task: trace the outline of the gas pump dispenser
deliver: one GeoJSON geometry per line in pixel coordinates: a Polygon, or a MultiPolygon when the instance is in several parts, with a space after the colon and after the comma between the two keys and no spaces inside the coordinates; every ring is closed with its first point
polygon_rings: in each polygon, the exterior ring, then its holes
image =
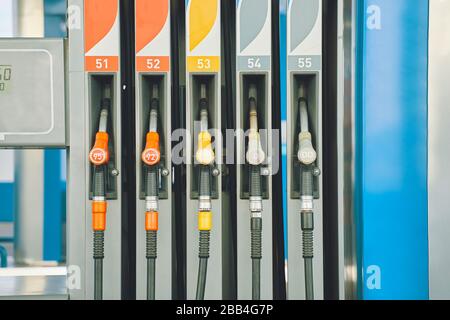
{"type": "Polygon", "coordinates": [[[272,0],[242,0],[236,2],[236,56],[237,92],[236,111],[237,141],[236,146],[238,163],[237,167],[237,261],[238,299],[273,299],[273,257],[272,200],[271,193],[272,179],[271,175],[272,169],[272,111],[272,0]]]}
{"type": "Polygon", "coordinates": [[[288,225],[288,299],[323,299],[323,222],[321,197],[322,189],[322,180],[319,169],[322,163],[322,36],[322,0],[316,0],[308,2],[289,1],[287,16],[287,144],[288,164],[287,169],[288,197],[287,201],[288,225]],[[298,249],[302,243],[302,254],[298,249]],[[313,231],[316,236],[313,242],[313,231]]]}
{"type": "Polygon", "coordinates": [[[136,91],[136,149],[141,151],[136,153],[136,163],[137,173],[136,186],[137,190],[136,249],[136,299],[161,300],[168,300],[174,297],[172,286],[173,258],[173,228],[171,162],[171,72],[171,49],[170,0],[151,1],[145,0],[135,0],[135,18],[136,91]]]}
{"type": "Polygon", "coordinates": [[[99,127],[95,137],[95,143],[89,154],[89,159],[92,166],[92,214],[93,244],[94,272],[94,300],[102,300],[103,296],[103,270],[104,248],[104,234],[106,230],[107,198],[106,200],[106,181],[108,172],[109,152],[108,118],[110,113],[111,103],[111,89],[109,85],[105,83],[104,88],[104,96],[101,101],[99,127]]]}
{"type": "Polygon", "coordinates": [[[223,244],[223,237],[228,236],[223,232],[222,187],[221,169],[222,161],[222,149],[221,128],[222,124],[221,95],[221,11],[220,0],[187,0],[186,6],[186,127],[189,141],[186,150],[187,157],[186,184],[187,203],[186,232],[186,258],[187,298],[222,300],[226,287],[231,285],[226,273],[223,258],[228,253],[223,244]]]}
{"type": "Polygon", "coordinates": [[[121,198],[122,182],[120,173],[121,165],[121,124],[120,63],[121,58],[120,45],[120,13],[118,0],[69,0],[70,19],[83,18],[79,28],[69,28],[68,55],[68,79],[67,83],[69,119],[68,142],[68,212],[67,239],[68,265],[80,267],[80,284],[69,287],[70,299],[120,299],[122,295],[122,221],[121,198]],[[92,229],[94,236],[89,236],[92,229]]]}

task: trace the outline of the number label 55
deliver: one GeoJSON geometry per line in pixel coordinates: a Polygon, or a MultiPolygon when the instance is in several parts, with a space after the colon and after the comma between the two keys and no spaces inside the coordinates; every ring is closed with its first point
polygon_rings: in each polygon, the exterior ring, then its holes
{"type": "Polygon", "coordinates": [[[302,69],[311,69],[313,65],[312,60],[312,58],[299,58],[298,61],[298,67],[302,69]]]}

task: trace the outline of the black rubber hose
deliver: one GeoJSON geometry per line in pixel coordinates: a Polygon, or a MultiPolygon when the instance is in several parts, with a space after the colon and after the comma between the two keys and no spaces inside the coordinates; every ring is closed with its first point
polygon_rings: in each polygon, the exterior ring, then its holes
{"type": "MultiPolygon", "coordinates": [[[[94,300],[102,300],[103,296],[103,270],[104,248],[104,231],[94,231],[93,236],[93,247],[94,269],[94,300]]],[[[93,184],[92,188],[94,197],[105,197],[106,190],[105,172],[106,166],[94,166],[93,179],[93,184]]]]}
{"type": "Polygon", "coordinates": [[[155,278],[156,270],[157,248],[157,231],[146,231],[146,247],[147,269],[147,300],[155,300],[155,289],[156,285],[155,278]]]}
{"type": "MultiPolygon", "coordinates": [[[[261,284],[261,270],[262,248],[262,217],[251,217],[251,247],[252,269],[252,300],[260,300],[261,284]]],[[[250,197],[262,197],[262,186],[261,175],[259,166],[250,166],[249,179],[250,177],[249,185],[250,197]]]]}
{"type": "Polygon", "coordinates": [[[210,245],[210,231],[200,231],[199,236],[199,259],[198,278],[197,283],[196,300],[204,300],[206,284],[207,274],[207,266],[209,257],[210,245]]]}
{"type": "MultiPolygon", "coordinates": [[[[305,283],[305,290],[306,300],[314,300],[314,274],[313,269],[314,247],[313,237],[314,225],[314,212],[311,210],[301,212],[301,223],[302,235],[303,251],[305,283]]],[[[308,197],[313,197],[314,191],[314,183],[313,166],[301,166],[301,196],[308,197]]]]}
{"type": "Polygon", "coordinates": [[[104,231],[94,231],[93,247],[94,249],[93,255],[94,261],[94,300],[103,300],[103,270],[104,248],[104,231]]]}
{"type": "Polygon", "coordinates": [[[313,268],[314,246],[313,240],[314,220],[313,211],[301,212],[302,239],[303,241],[303,254],[305,273],[305,288],[306,300],[314,300],[314,279],[313,268]]]}
{"type": "Polygon", "coordinates": [[[251,218],[251,247],[252,269],[252,300],[260,300],[261,276],[261,272],[262,246],[262,218],[251,218]]]}

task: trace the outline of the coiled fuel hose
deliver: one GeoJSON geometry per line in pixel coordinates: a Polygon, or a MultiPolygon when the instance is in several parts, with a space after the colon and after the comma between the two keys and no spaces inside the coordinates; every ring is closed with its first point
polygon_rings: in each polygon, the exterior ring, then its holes
{"type": "Polygon", "coordinates": [[[261,290],[261,270],[262,248],[262,221],[263,201],[261,170],[261,166],[265,159],[265,154],[262,148],[260,136],[258,128],[257,97],[257,90],[256,86],[252,84],[249,90],[249,119],[250,125],[248,145],[246,156],[247,161],[249,165],[249,202],[250,216],[251,248],[252,270],[252,300],[260,300],[261,290]]]}
{"type": "Polygon", "coordinates": [[[103,300],[103,270],[104,248],[104,236],[106,228],[106,214],[107,210],[106,189],[106,185],[107,165],[109,161],[109,152],[108,148],[109,138],[107,131],[109,110],[111,106],[110,90],[109,86],[105,86],[104,97],[101,102],[99,126],[94,145],[89,154],[89,160],[93,167],[92,186],[93,197],[92,198],[92,217],[93,239],[94,278],[94,300],[103,300]]]}
{"type": "Polygon", "coordinates": [[[154,84],[152,92],[152,98],[150,102],[149,129],[146,138],[146,144],[141,156],[144,166],[144,186],[146,210],[145,217],[146,245],[147,273],[147,300],[155,300],[156,274],[157,244],[159,205],[159,170],[158,166],[161,159],[160,144],[157,123],[158,125],[159,95],[159,87],[154,84]]]}
{"type": "Polygon", "coordinates": [[[299,87],[299,97],[298,102],[300,127],[299,142],[298,159],[300,163],[300,174],[301,188],[300,192],[301,208],[301,226],[302,232],[303,254],[305,274],[305,292],[307,300],[314,300],[314,276],[313,269],[314,247],[313,239],[314,225],[314,172],[315,168],[314,164],[317,159],[317,155],[312,143],[312,136],[309,129],[308,104],[306,93],[305,83],[301,83],[299,87]]]}
{"type": "Polygon", "coordinates": [[[207,276],[207,266],[210,253],[210,235],[212,228],[212,218],[211,187],[212,174],[211,169],[215,159],[215,155],[212,146],[212,138],[208,130],[208,102],[206,90],[206,85],[202,84],[200,88],[200,99],[199,104],[201,129],[198,138],[198,144],[196,154],[196,160],[199,165],[199,178],[198,219],[199,241],[199,263],[197,284],[196,297],[197,300],[203,300],[205,295],[206,282],[207,276]]]}

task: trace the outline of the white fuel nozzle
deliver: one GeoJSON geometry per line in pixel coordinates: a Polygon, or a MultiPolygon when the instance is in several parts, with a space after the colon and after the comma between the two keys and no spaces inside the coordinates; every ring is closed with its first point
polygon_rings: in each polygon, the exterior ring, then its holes
{"type": "Polygon", "coordinates": [[[314,163],[317,159],[317,153],[314,148],[312,142],[312,136],[309,130],[308,107],[306,97],[306,88],[302,82],[299,88],[299,101],[300,123],[301,131],[298,138],[299,142],[298,159],[302,164],[306,165],[310,165],[314,163]]]}
{"type": "Polygon", "coordinates": [[[246,155],[247,162],[251,165],[261,165],[265,160],[265,154],[262,147],[260,135],[258,129],[257,104],[257,90],[255,85],[251,85],[249,89],[249,101],[250,109],[249,113],[250,121],[250,129],[249,136],[248,147],[246,155]]]}
{"type": "Polygon", "coordinates": [[[317,159],[317,154],[313,147],[312,142],[312,137],[310,133],[308,132],[301,132],[299,135],[299,144],[298,159],[302,164],[306,165],[310,165],[314,163],[317,159]]]}

